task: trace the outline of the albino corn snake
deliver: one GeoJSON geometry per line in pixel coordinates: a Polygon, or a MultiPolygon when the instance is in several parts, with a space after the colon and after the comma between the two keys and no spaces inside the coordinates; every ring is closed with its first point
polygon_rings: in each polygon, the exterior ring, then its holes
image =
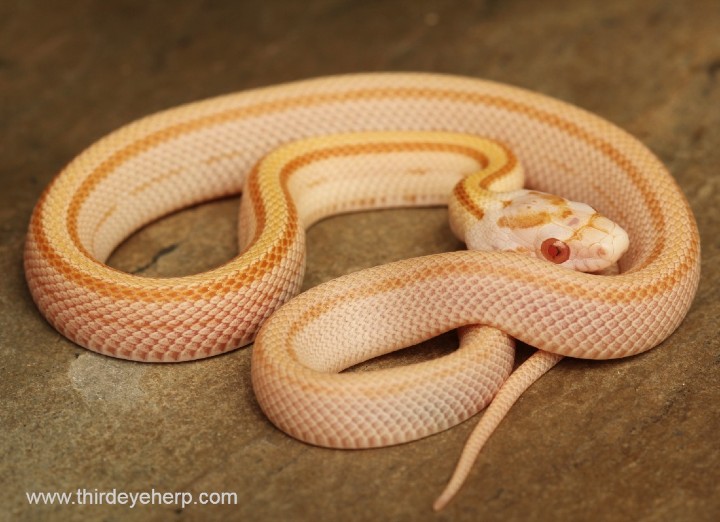
{"type": "Polygon", "coordinates": [[[694,218],[685,198],[662,164],[639,142],[611,124],[572,106],[526,91],[479,80],[423,74],[371,74],[325,78],[231,95],[172,109],[132,123],[91,146],[63,170],[41,197],[31,220],[25,256],[26,275],[33,298],[52,325],[74,342],[110,356],[146,361],[171,362],[212,356],[250,343],[273,310],[297,293],[304,266],[302,227],[335,212],[391,206],[445,204],[456,175],[419,185],[412,181],[427,178],[418,164],[406,169],[407,176],[390,176],[375,188],[357,183],[340,188],[312,171],[308,188],[298,176],[279,191],[245,179],[261,158],[281,145],[307,137],[370,131],[442,131],[487,137],[505,144],[525,168],[528,187],[587,202],[622,225],[630,235],[630,248],[620,261],[620,275],[604,277],[576,272],[525,255],[490,252],[455,252],[394,263],[353,274],[306,292],[273,315],[263,329],[253,352],[253,383],[264,412],[287,432],[314,443],[350,447],[401,442],[440,431],[472,415],[488,401],[510,370],[506,357],[489,363],[494,380],[479,392],[464,376],[451,391],[437,377],[453,367],[468,368],[476,379],[485,372],[468,362],[497,355],[507,344],[499,330],[540,349],[563,356],[603,359],[633,355],[658,345],[676,329],[691,304],[699,278],[700,245],[694,218]],[[115,247],[134,230],[166,213],[203,201],[240,192],[261,196],[241,206],[240,256],[210,272],[182,278],[142,278],[116,271],[102,264],[115,247]],[[462,349],[443,359],[393,371],[364,373],[376,388],[350,374],[325,374],[469,323],[497,327],[483,330],[490,347],[481,354],[462,349]],[[290,190],[312,194],[305,206],[279,224],[267,218],[290,190]],[[393,394],[391,382],[398,377],[417,383],[407,396],[393,394]],[[412,408],[420,399],[415,393],[443,405],[412,408]],[[344,192],[344,199],[329,201],[326,196],[344,192]]]}

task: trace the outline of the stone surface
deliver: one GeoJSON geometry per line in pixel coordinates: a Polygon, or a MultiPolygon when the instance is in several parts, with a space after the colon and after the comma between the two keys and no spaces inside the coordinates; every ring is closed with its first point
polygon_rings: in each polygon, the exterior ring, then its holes
{"type": "MultiPolygon", "coordinates": [[[[504,520],[633,520],[637,521],[720,520],[720,339],[718,335],[720,260],[720,8],[715,0],[680,2],[652,1],[399,1],[135,2],[128,0],[57,2],[34,0],[8,0],[0,6],[0,520],[504,520]],[[442,514],[429,509],[446,480],[475,419],[439,435],[397,447],[364,451],[316,449],[291,439],[270,425],[255,403],[249,380],[250,349],[196,363],[156,366],[115,360],[88,352],[61,338],[38,314],[25,287],[21,261],[24,234],[34,202],[55,173],[85,146],[122,124],[153,111],[213,95],[305,77],[360,70],[415,70],[449,72],[493,79],[544,92],[598,113],[638,136],[669,166],[696,213],[703,241],[703,275],[697,297],[683,325],[663,345],[643,355],[611,362],[564,361],[523,395],[488,444],[459,497],[442,514]],[[237,506],[30,506],[25,492],[78,490],[237,492],[237,506]]],[[[327,220],[310,230],[307,287],[350,271],[404,257],[456,248],[441,208],[353,215],[327,220]]],[[[224,200],[184,211],[144,229],[121,246],[110,262],[116,267],[145,274],[180,275],[216,266],[234,254],[237,200],[224,200]]],[[[450,350],[452,335],[383,361],[392,364],[450,350]]]]}

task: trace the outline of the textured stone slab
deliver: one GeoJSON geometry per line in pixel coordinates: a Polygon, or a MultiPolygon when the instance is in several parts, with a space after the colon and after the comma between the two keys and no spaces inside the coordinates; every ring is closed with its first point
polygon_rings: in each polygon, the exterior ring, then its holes
{"type": "MultiPolygon", "coordinates": [[[[55,3],[33,0],[0,3],[0,416],[0,520],[504,520],[719,520],[720,512],[720,339],[718,335],[720,260],[720,12],[715,0],[667,3],[651,1],[446,2],[428,1],[369,2],[329,0],[263,2],[82,2],[55,3]],[[703,275],[697,299],[683,325],[663,346],[632,359],[606,362],[564,361],[524,395],[491,439],[458,499],[438,516],[429,507],[447,479],[474,420],[442,434],[398,447],[365,451],[336,451],[306,446],[273,428],[258,409],[249,383],[249,348],[199,363],[157,367],[101,357],[68,343],[45,323],[32,304],[21,270],[22,242],[32,206],[54,173],[90,142],[131,119],[179,103],[254,86],[331,73],[378,69],[452,72],[508,82],[550,94],[596,112],[636,134],[668,164],[695,210],[703,240],[703,275]],[[75,491],[79,488],[124,491],[226,491],[238,493],[237,506],[29,506],[25,491],[75,491]]],[[[319,224],[310,231],[307,288],[347,272],[396,259],[458,248],[448,229],[442,208],[342,216],[319,224]]],[[[132,237],[112,257],[113,266],[148,275],[180,275],[213,267],[234,255],[237,200],[230,199],[198,207],[164,219],[132,237]]],[[[443,354],[455,343],[450,334],[363,369],[443,354]]]]}

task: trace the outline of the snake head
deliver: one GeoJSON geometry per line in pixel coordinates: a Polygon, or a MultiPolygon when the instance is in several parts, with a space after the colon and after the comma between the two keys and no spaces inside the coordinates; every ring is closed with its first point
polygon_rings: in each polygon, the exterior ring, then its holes
{"type": "Polygon", "coordinates": [[[502,235],[522,247],[516,249],[546,260],[576,270],[586,272],[598,272],[615,264],[628,248],[630,239],[623,228],[585,203],[574,202],[561,197],[536,191],[523,190],[514,192],[509,204],[504,204],[502,213],[497,222],[502,235]]]}
{"type": "Polygon", "coordinates": [[[470,249],[493,250],[517,252],[543,259],[565,267],[584,272],[598,272],[614,265],[627,250],[629,245],[628,235],[622,228],[587,204],[571,201],[561,197],[537,191],[523,189],[510,192],[497,193],[494,204],[489,205],[484,217],[468,228],[465,240],[470,249]]]}

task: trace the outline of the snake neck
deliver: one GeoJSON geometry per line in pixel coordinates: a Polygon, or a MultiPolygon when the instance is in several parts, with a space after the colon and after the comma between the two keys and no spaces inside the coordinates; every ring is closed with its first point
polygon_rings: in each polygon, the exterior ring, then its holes
{"type": "Polygon", "coordinates": [[[527,241],[523,238],[513,236],[510,226],[515,230],[522,220],[528,224],[534,223],[532,227],[528,226],[526,230],[536,226],[539,219],[536,215],[519,216],[519,222],[513,215],[513,202],[522,199],[529,191],[524,189],[502,192],[489,190],[482,187],[482,181],[467,179],[457,185],[449,202],[449,218],[452,232],[472,250],[495,251],[516,251],[527,253],[527,241]],[[472,200],[466,195],[472,191],[472,200]]]}

